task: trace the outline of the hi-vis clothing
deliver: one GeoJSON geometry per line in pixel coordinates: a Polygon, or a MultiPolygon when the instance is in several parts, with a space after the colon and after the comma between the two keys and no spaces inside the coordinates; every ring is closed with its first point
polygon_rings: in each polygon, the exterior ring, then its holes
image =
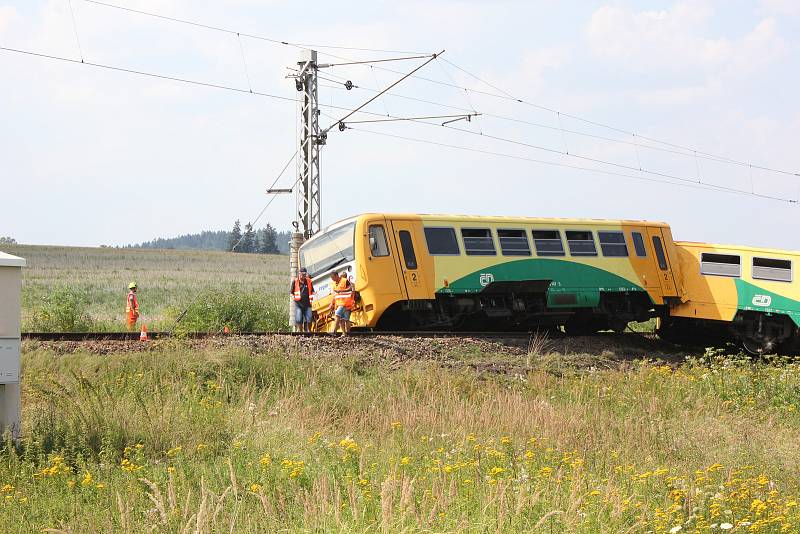
{"type": "MultiPolygon", "coordinates": [[[[303,299],[303,294],[301,280],[297,277],[294,281],[292,294],[293,298],[296,303],[301,303],[303,299]]],[[[309,307],[314,300],[314,294],[313,285],[310,278],[306,278],[308,301],[309,307]]]]}
{"type": "Polygon", "coordinates": [[[127,298],[126,312],[128,325],[131,326],[135,325],[136,321],[139,316],[139,308],[138,301],[135,291],[129,291],[127,298]]]}
{"type": "Polygon", "coordinates": [[[355,304],[354,293],[352,285],[346,277],[342,277],[334,290],[334,301],[336,307],[344,307],[345,309],[352,310],[355,304]]]}

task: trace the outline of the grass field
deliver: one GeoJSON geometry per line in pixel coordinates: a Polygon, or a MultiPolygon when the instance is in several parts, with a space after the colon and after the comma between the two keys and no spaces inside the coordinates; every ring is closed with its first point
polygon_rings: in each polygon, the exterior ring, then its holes
{"type": "MultiPolygon", "coordinates": [[[[585,364],[586,355],[529,354],[530,367],[523,373],[487,373],[430,359],[398,361],[338,340],[341,345],[323,355],[305,340],[281,344],[201,346],[162,341],[146,350],[99,355],[80,352],[64,354],[29,342],[24,355],[24,439],[19,450],[5,444],[0,465],[0,532],[31,532],[51,528],[59,532],[411,532],[800,532],[800,466],[796,444],[800,438],[800,365],[784,362],[755,362],[719,357],[670,366],[642,361],[622,362],[601,370],[585,364]]],[[[447,362],[505,358],[456,348],[447,355],[447,362]]]]}
{"type": "MultiPolygon", "coordinates": [[[[221,293],[261,297],[284,296],[288,290],[288,260],[286,256],[225,253],[210,251],[148,250],[10,245],[4,245],[2,250],[27,259],[27,266],[23,271],[22,311],[24,331],[42,330],[49,326],[70,326],[70,319],[77,319],[74,329],[117,331],[125,329],[125,306],[128,282],[135,280],[139,286],[139,297],[142,314],[139,324],[146,323],[151,330],[170,328],[174,323],[174,318],[199,295],[221,293]],[[55,307],[65,318],[60,321],[36,321],[38,311],[55,307]],[[48,302],[56,294],[57,303],[48,302]]],[[[285,299],[270,299],[270,305],[286,307],[285,299]]],[[[275,315],[282,318],[287,313],[276,310],[275,315]]]]}
{"type": "MultiPolygon", "coordinates": [[[[450,532],[637,533],[800,532],[800,364],[785,359],[753,360],[712,350],[696,357],[640,339],[609,337],[536,340],[528,346],[479,341],[328,338],[231,337],[208,341],[108,342],[85,344],[24,342],[23,347],[23,437],[18,445],[5,441],[0,452],[0,532],[450,532]]],[[[140,283],[144,317],[152,324],[167,324],[175,308],[211,287],[237,297],[217,304],[222,311],[284,314],[284,258],[214,253],[6,247],[29,261],[23,288],[25,320],[30,322],[66,286],[88,294],[85,310],[96,326],[120,329],[126,282],[133,277],[140,283]],[[257,308],[265,294],[277,299],[268,309],[257,308]]],[[[214,307],[220,294],[211,292],[205,308],[214,307]]]]}

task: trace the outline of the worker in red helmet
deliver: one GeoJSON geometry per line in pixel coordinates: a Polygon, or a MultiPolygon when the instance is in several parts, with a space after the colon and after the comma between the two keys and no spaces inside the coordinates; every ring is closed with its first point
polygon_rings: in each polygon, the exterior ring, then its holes
{"type": "Polygon", "coordinates": [[[133,331],[140,314],[137,293],[138,288],[136,282],[132,280],[128,287],[129,291],[127,297],[126,305],[127,325],[129,331],[133,331]]]}

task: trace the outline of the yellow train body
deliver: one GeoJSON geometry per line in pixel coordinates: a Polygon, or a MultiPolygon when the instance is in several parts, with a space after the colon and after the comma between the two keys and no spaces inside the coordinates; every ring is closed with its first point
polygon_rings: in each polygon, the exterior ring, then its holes
{"type": "MultiPolygon", "coordinates": [[[[646,309],[630,311],[640,316],[655,306],[663,305],[666,298],[680,298],[680,281],[676,281],[671,265],[678,257],[669,226],[663,223],[642,221],[492,217],[374,213],[361,215],[332,225],[301,247],[301,263],[309,269],[318,293],[315,304],[317,330],[331,330],[330,310],[332,298],[331,271],[346,272],[361,297],[351,317],[353,327],[376,328],[401,302],[406,311],[417,309],[417,316],[428,311],[429,320],[404,326],[431,327],[443,310],[432,309],[460,296],[462,306],[469,297],[476,308],[492,314],[490,298],[522,296],[514,305],[533,305],[532,294],[544,299],[537,315],[549,315],[563,321],[576,309],[597,309],[606,294],[637,293],[646,309]]],[[[494,313],[509,315],[498,306],[494,313]]]]}

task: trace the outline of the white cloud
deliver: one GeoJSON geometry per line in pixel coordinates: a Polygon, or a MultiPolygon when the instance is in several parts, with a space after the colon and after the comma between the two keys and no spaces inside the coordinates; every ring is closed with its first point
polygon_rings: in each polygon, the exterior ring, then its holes
{"type": "Polygon", "coordinates": [[[17,13],[15,8],[11,6],[0,6],[0,34],[3,34],[7,29],[11,27],[13,23],[17,18],[17,13]]]}
{"type": "Polygon", "coordinates": [[[758,22],[750,32],[738,38],[711,35],[710,23],[714,15],[713,6],[707,1],[676,2],[670,9],[658,11],[635,11],[613,6],[603,6],[593,13],[587,31],[588,43],[592,52],[600,58],[614,62],[624,62],[629,68],[647,71],[669,69],[675,71],[697,69],[707,72],[723,69],[733,64],[740,69],[752,70],[773,59],[783,51],[783,42],[778,34],[775,22],[771,17],[758,22]]]}
{"type": "Polygon", "coordinates": [[[786,15],[793,16],[800,15],[800,3],[796,0],[762,0],[761,3],[762,7],[766,12],[781,15],[786,15]]]}

